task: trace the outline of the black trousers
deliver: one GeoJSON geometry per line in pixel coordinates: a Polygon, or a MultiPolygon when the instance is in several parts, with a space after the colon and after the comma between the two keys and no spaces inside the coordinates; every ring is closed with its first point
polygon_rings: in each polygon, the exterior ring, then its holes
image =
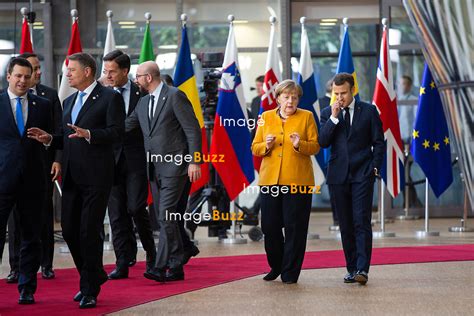
{"type": "Polygon", "coordinates": [[[154,267],[159,270],[174,269],[181,269],[182,267],[184,256],[182,239],[179,226],[179,221],[169,216],[174,213],[178,213],[178,203],[181,197],[188,179],[187,175],[182,176],[153,178],[150,183],[153,196],[154,209],[160,228],[160,233],[159,242],[157,248],[157,260],[154,267]]]}
{"type": "Polygon", "coordinates": [[[273,197],[271,193],[264,193],[260,193],[261,199],[261,223],[264,236],[265,249],[267,256],[267,260],[272,270],[277,272],[281,272],[281,277],[283,281],[297,281],[302,267],[305,253],[309,221],[311,209],[312,194],[296,193],[280,193],[273,197]]]}
{"type": "Polygon", "coordinates": [[[131,170],[127,167],[126,157],[122,154],[116,167],[117,171],[115,175],[115,183],[111,191],[108,206],[109,217],[112,231],[112,237],[114,249],[116,257],[116,265],[119,267],[126,267],[130,261],[136,259],[137,247],[134,229],[134,223],[136,228],[144,249],[148,253],[154,253],[156,250],[149,215],[146,208],[148,189],[146,169],[144,164],[143,169],[131,170]]]}
{"type": "Polygon", "coordinates": [[[18,288],[20,292],[24,289],[35,293],[37,285],[37,274],[40,264],[40,240],[42,216],[38,209],[41,210],[44,200],[44,191],[37,191],[29,192],[20,189],[18,192],[10,194],[0,194],[0,258],[3,252],[5,241],[7,223],[11,212],[15,206],[18,214],[18,222],[19,232],[21,236],[19,268],[19,279],[18,288]]]}
{"type": "MultiPolygon", "coordinates": [[[[191,187],[192,184],[188,178],[185,185],[181,196],[178,202],[176,210],[182,215],[185,213],[188,204],[189,194],[191,187]]],[[[183,218],[181,218],[178,222],[180,235],[181,235],[182,242],[184,251],[190,250],[194,245],[194,244],[190,239],[189,235],[186,232],[185,226],[185,222],[183,218]]]]}
{"type": "Polygon", "coordinates": [[[84,296],[98,296],[100,291],[100,287],[108,278],[103,266],[103,249],[104,235],[103,224],[108,200],[110,192],[110,188],[104,187],[95,187],[76,184],[71,181],[68,185],[63,187],[62,210],[61,223],[64,239],[68,246],[74,261],[76,267],[80,275],[80,290],[84,296]]]}
{"type": "Polygon", "coordinates": [[[343,248],[348,272],[353,272],[359,270],[369,272],[372,248],[372,228],[371,224],[372,212],[372,205],[374,181],[374,176],[360,183],[330,184],[329,187],[331,196],[334,201],[339,223],[343,248]]]}
{"type": "MultiPolygon", "coordinates": [[[[45,192],[45,197],[42,212],[41,244],[40,266],[49,269],[53,267],[54,247],[54,212],[52,199],[54,184],[48,180],[45,192]]],[[[11,271],[19,271],[20,246],[21,242],[20,237],[19,216],[15,206],[8,221],[9,245],[9,262],[11,271]]]]}

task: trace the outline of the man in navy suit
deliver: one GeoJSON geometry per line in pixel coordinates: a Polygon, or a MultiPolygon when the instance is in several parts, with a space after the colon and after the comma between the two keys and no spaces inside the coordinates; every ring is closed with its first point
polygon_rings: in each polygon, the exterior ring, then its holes
{"type": "MultiPolygon", "coordinates": [[[[116,267],[109,275],[109,280],[128,278],[129,267],[136,262],[137,246],[134,229],[134,223],[146,254],[147,269],[152,269],[156,258],[156,250],[149,215],[146,209],[148,189],[146,162],[143,135],[141,129],[137,128],[126,133],[122,142],[116,144],[114,149],[115,157],[115,179],[108,205],[108,212],[110,220],[114,250],[116,257],[116,267]]],[[[114,50],[103,57],[104,65],[104,74],[106,82],[122,95],[125,104],[124,109],[127,117],[133,112],[141,96],[137,85],[128,79],[131,62],[128,55],[119,50],[114,50]]]]}
{"type": "Polygon", "coordinates": [[[61,224],[64,238],[68,246],[80,276],[80,292],[74,297],[74,301],[80,301],[79,308],[95,308],[101,286],[108,279],[102,262],[103,246],[103,223],[114,176],[114,145],[123,138],[125,115],[123,97],[112,89],[104,87],[95,80],[97,66],[93,57],[85,53],[77,53],[68,57],[69,61],[67,75],[70,86],[75,88],[79,91],[64,100],[63,123],[64,135],[51,135],[38,128],[28,129],[28,136],[48,145],[52,149],[63,148],[63,187],[61,224]]]}
{"type": "Polygon", "coordinates": [[[354,79],[352,75],[347,73],[340,73],[335,76],[333,83],[333,91],[337,101],[321,111],[321,127],[319,135],[319,142],[322,148],[331,146],[331,156],[329,160],[327,177],[331,198],[334,202],[339,223],[348,274],[344,277],[344,283],[353,283],[357,282],[363,285],[367,284],[372,248],[372,234],[371,221],[372,203],[374,182],[382,163],[385,150],[385,146],[381,120],[375,106],[353,99],[354,79]]]}
{"type": "Polygon", "coordinates": [[[41,208],[43,204],[46,187],[46,179],[44,171],[46,160],[46,151],[43,145],[27,138],[27,129],[32,126],[36,126],[50,132],[52,127],[51,110],[51,105],[49,101],[28,92],[32,75],[32,65],[24,58],[13,58],[10,62],[7,75],[8,85],[8,90],[0,94],[0,148],[0,259],[4,249],[7,222],[12,209],[16,204],[16,211],[19,215],[21,240],[18,288],[20,292],[19,304],[34,304],[34,295],[37,285],[37,274],[40,262],[41,208]]]}
{"type": "MultiPolygon", "coordinates": [[[[47,162],[45,165],[45,173],[48,180],[45,192],[45,200],[42,212],[41,249],[41,257],[40,261],[42,276],[43,279],[53,279],[55,276],[53,268],[54,242],[54,216],[52,198],[54,181],[60,176],[61,170],[61,162],[62,150],[52,150],[46,152],[47,162]]],[[[33,53],[23,53],[17,57],[26,58],[31,63],[33,70],[31,84],[29,92],[41,97],[48,99],[52,104],[51,111],[51,115],[53,119],[53,134],[61,134],[62,114],[62,107],[56,90],[41,84],[41,67],[39,59],[37,55],[33,53]]],[[[18,273],[20,244],[19,221],[17,212],[13,211],[8,223],[9,241],[9,258],[11,271],[7,278],[7,283],[14,283],[18,282],[18,273]]]]}

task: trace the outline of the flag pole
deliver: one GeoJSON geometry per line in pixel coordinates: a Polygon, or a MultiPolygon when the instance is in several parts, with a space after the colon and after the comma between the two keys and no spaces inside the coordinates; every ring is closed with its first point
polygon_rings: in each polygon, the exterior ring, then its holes
{"type": "MultiPolygon", "coordinates": [[[[108,251],[114,250],[113,244],[112,241],[113,236],[112,235],[112,229],[110,224],[110,220],[108,208],[107,206],[106,213],[104,220],[104,226],[107,226],[108,235],[109,235],[108,241],[104,241],[103,250],[108,251]]],[[[107,10],[106,14],[109,24],[112,20],[113,14],[113,10],[107,10]]],[[[102,65],[102,70],[101,75],[102,75],[104,68],[104,62],[102,65]]],[[[108,28],[107,31],[108,33],[108,28]]]]}
{"type": "MultiPolygon", "coordinates": [[[[303,56],[303,33],[305,32],[305,28],[306,16],[305,18],[304,16],[300,18],[301,30],[302,37],[301,38],[301,50],[300,63],[300,67],[302,62],[303,62],[301,56],[303,56]]],[[[320,238],[319,234],[310,232],[308,232],[307,237],[308,240],[311,240],[320,239],[320,238]]],[[[306,42],[306,39],[305,40],[306,42]]]]}
{"type": "Polygon", "coordinates": [[[461,179],[463,183],[464,181],[464,207],[463,218],[461,218],[461,226],[453,226],[449,228],[449,232],[474,232],[474,228],[470,227],[466,227],[466,224],[468,216],[469,201],[467,191],[467,189],[463,173],[461,173],[461,179]]]}
{"type": "MultiPolygon", "coordinates": [[[[230,202],[230,215],[232,219],[231,232],[231,238],[227,238],[219,240],[219,242],[226,244],[246,244],[248,239],[244,238],[237,238],[236,233],[236,222],[237,214],[235,211],[236,205],[236,201],[238,201],[238,196],[235,200],[230,202]]],[[[230,28],[234,27],[233,26],[233,22],[235,19],[234,15],[228,15],[228,19],[230,28]]]]}
{"type": "MultiPolygon", "coordinates": [[[[393,232],[386,232],[385,229],[385,198],[384,200],[385,194],[385,184],[382,178],[380,178],[381,186],[379,197],[380,209],[380,231],[374,231],[373,233],[373,237],[374,239],[378,239],[388,237],[396,237],[396,234],[393,232]]],[[[382,19],[383,28],[383,32],[387,32],[387,26],[388,20],[385,18],[382,19]]],[[[347,27],[347,17],[344,22],[347,27]]]]}
{"type": "Polygon", "coordinates": [[[429,231],[429,182],[428,178],[425,178],[425,226],[424,224],[425,228],[423,231],[416,231],[416,237],[419,238],[423,238],[433,236],[439,236],[440,234],[439,232],[433,231],[429,231]]]}

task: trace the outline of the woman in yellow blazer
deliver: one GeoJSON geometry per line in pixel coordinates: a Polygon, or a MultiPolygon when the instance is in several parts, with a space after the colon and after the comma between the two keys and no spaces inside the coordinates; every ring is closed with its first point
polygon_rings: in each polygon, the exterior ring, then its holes
{"type": "Polygon", "coordinates": [[[267,257],[271,270],[263,279],[267,281],[275,280],[280,274],[283,282],[289,284],[297,282],[304,258],[311,205],[314,186],[314,180],[311,157],[319,152],[318,133],[315,121],[312,112],[297,108],[302,92],[301,87],[291,80],[284,80],[276,87],[276,95],[278,108],[264,112],[252,144],[252,151],[255,156],[263,157],[259,175],[259,181],[261,197],[261,221],[267,257]],[[283,227],[286,234],[281,233],[283,227]]]}

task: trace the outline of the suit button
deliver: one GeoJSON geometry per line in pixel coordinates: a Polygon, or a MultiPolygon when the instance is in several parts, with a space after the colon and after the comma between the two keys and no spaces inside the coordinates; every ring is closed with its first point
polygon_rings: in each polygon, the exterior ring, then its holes
{"type": "Polygon", "coordinates": [[[278,157],[282,157],[282,154],[279,154],[278,157]]]}
{"type": "Polygon", "coordinates": [[[282,146],[282,143],[278,144],[281,146],[282,146]]]}
{"type": "Polygon", "coordinates": [[[283,135],[285,133],[282,132],[279,134],[283,135]]]}

